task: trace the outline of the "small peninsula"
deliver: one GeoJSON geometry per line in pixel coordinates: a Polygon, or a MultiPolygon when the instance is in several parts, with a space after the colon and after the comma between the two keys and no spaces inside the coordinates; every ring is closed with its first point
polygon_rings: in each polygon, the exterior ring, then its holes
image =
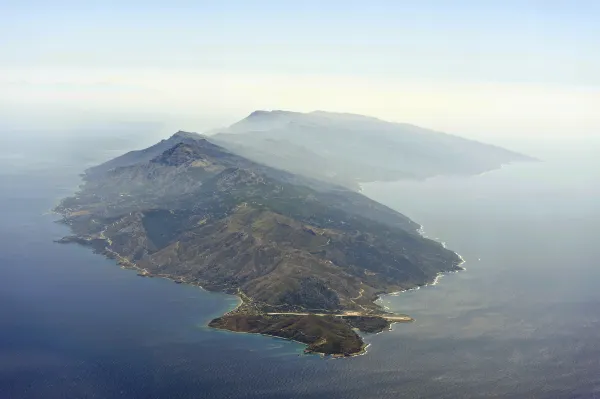
{"type": "Polygon", "coordinates": [[[257,163],[212,143],[208,137],[192,133],[180,132],[142,151],[134,151],[86,171],[78,193],[61,201],[56,210],[73,233],[57,241],[78,243],[116,260],[122,267],[136,269],[140,276],[169,278],[178,283],[198,285],[205,289],[238,295],[243,301],[238,308],[208,323],[213,328],[281,337],[307,344],[307,352],[344,356],[361,354],[366,346],[357,331],[373,333],[389,329],[391,323],[412,321],[408,316],[390,314],[374,302],[380,295],[424,285],[433,281],[439,273],[461,270],[460,257],[437,242],[423,237],[417,232],[420,226],[401,214],[348,188],[257,163]]]}

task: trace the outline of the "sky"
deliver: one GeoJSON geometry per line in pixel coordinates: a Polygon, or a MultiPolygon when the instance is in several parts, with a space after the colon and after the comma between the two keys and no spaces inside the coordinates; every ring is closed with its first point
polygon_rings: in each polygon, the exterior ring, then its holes
{"type": "Polygon", "coordinates": [[[257,109],[323,110],[366,114],[393,121],[406,122],[470,137],[570,135],[600,136],[600,1],[458,1],[354,1],[350,0],[256,1],[14,1],[0,0],[0,124],[63,127],[85,124],[121,122],[160,123],[167,129],[200,131],[232,123],[257,109]]]}

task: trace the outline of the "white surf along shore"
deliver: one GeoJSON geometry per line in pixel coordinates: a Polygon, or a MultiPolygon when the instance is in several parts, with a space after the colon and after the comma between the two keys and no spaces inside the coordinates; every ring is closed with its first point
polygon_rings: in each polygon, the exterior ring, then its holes
{"type": "MultiPolygon", "coordinates": [[[[438,285],[441,278],[448,274],[456,273],[462,271],[466,271],[466,268],[462,265],[466,263],[466,262],[462,256],[456,252],[452,251],[460,258],[460,263],[458,264],[459,270],[446,272],[442,272],[438,273],[432,282],[419,286],[403,290],[381,295],[377,298],[375,302],[377,302],[387,311],[391,309],[383,304],[384,300],[388,297],[394,296],[398,296],[405,292],[418,290],[423,287],[434,286],[438,285]]],[[[419,225],[418,233],[424,238],[428,238],[434,240],[438,242],[446,249],[446,243],[438,238],[430,237],[427,236],[422,225],[419,225]]]]}
{"type": "MultiPolygon", "coordinates": [[[[425,287],[438,285],[441,279],[444,275],[467,270],[463,265],[467,262],[458,252],[452,251],[460,258],[460,263],[458,264],[459,270],[446,272],[442,272],[438,273],[432,282],[419,286],[395,292],[380,295],[375,301],[375,302],[380,304],[384,310],[388,311],[391,309],[383,304],[386,297],[393,296],[398,296],[404,292],[418,290],[422,287],[425,287]]],[[[417,231],[423,238],[427,238],[435,241],[441,244],[443,248],[447,249],[446,242],[436,237],[429,237],[425,232],[423,225],[419,224],[419,227],[417,231]]],[[[378,202],[378,200],[367,195],[364,190],[364,186],[362,183],[358,183],[359,188],[358,192],[378,202]]],[[[485,171],[480,174],[483,175],[492,171],[485,171]]],[[[435,178],[436,176],[432,176],[425,179],[424,180],[435,178]]]]}

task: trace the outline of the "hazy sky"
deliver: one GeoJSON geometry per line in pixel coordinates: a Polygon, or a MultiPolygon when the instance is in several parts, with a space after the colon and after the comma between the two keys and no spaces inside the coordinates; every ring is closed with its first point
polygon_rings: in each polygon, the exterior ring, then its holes
{"type": "Polygon", "coordinates": [[[0,1],[0,121],[31,123],[66,124],[115,120],[164,122],[171,128],[199,130],[232,122],[256,109],[325,110],[362,113],[471,136],[506,134],[600,134],[600,1],[447,1],[326,1],[60,1],[0,1]]]}

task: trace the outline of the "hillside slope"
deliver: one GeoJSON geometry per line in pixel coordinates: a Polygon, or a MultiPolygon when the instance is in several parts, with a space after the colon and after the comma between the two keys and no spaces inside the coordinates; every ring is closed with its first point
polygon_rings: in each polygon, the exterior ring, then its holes
{"type": "MultiPolygon", "coordinates": [[[[155,147],[90,170],[80,191],[75,196],[64,199],[57,208],[75,234],[61,241],[86,244],[109,256],[117,258],[122,265],[138,269],[142,275],[166,276],[181,282],[200,285],[207,289],[239,294],[245,302],[235,313],[236,318],[253,316],[270,326],[268,314],[278,312],[378,315],[385,313],[373,302],[381,293],[405,289],[431,282],[438,273],[460,269],[458,256],[435,242],[421,237],[417,232],[418,225],[402,215],[355,192],[300,177],[252,162],[229,152],[202,137],[178,133],[169,139],[172,146],[160,152],[155,147]]],[[[350,323],[337,319],[330,323],[324,319],[319,322],[336,329],[343,325],[350,330],[334,336],[345,337],[353,334],[350,323]]],[[[295,325],[306,327],[305,316],[295,316],[295,325]]],[[[214,326],[231,326],[225,319],[214,326]]],[[[343,354],[354,353],[344,345],[343,354]]]]}
{"type": "Polygon", "coordinates": [[[242,156],[259,161],[274,167],[354,188],[363,182],[426,178],[437,175],[464,175],[475,174],[494,169],[506,163],[533,160],[528,157],[502,148],[407,124],[393,123],[361,115],[321,112],[303,113],[284,111],[255,111],[246,118],[225,129],[218,130],[211,138],[214,142],[242,156]]]}

